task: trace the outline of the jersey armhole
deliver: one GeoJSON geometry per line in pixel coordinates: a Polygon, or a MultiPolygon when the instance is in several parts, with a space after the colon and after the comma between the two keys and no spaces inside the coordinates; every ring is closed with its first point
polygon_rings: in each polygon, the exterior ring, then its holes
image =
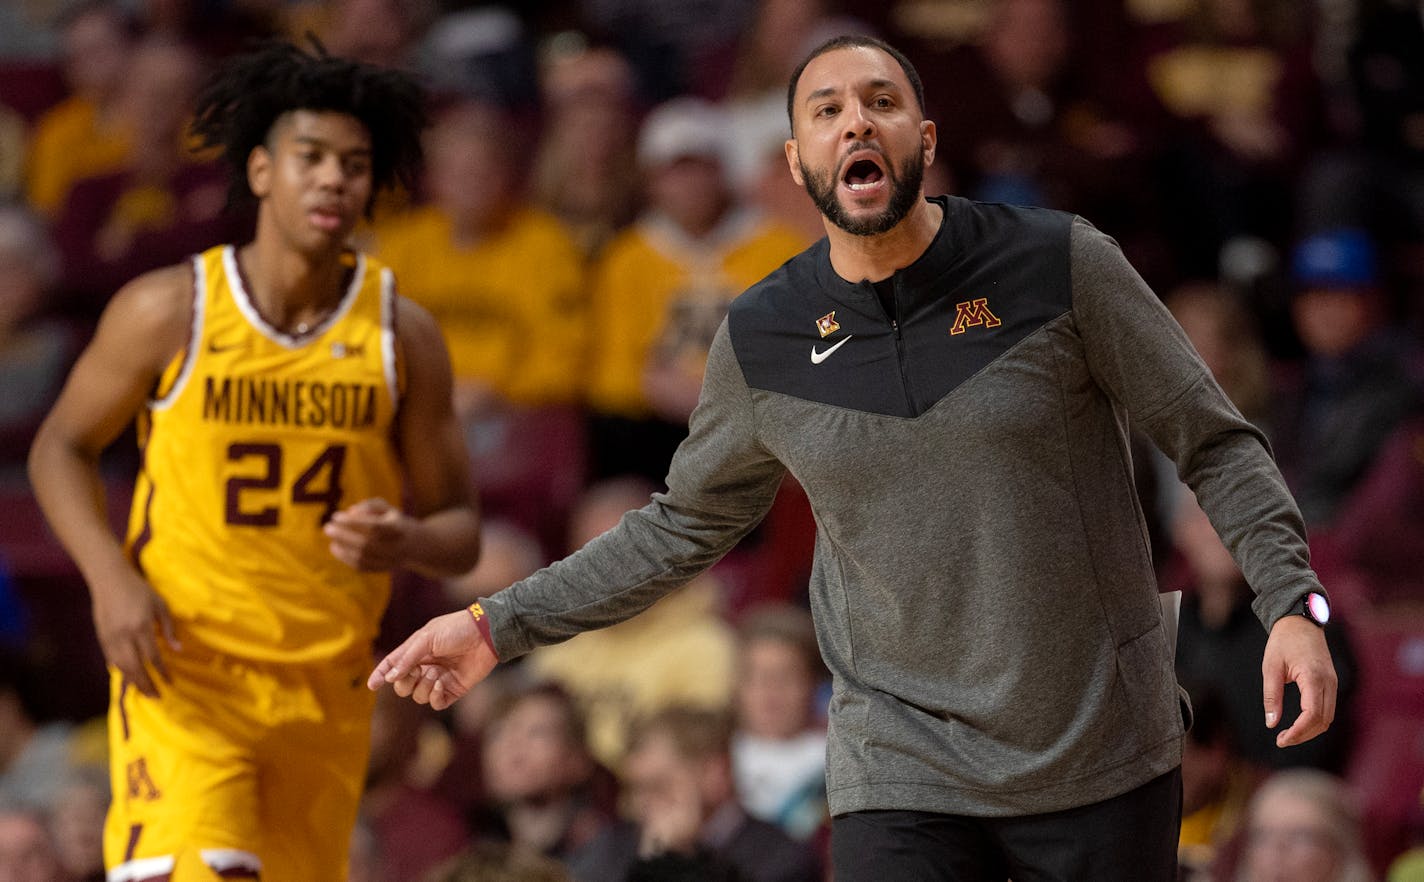
{"type": "Polygon", "coordinates": [[[170,362],[157,379],[150,401],[150,406],[155,409],[164,409],[170,406],[182,391],[192,371],[198,355],[204,316],[204,292],[206,288],[206,272],[203,261],[203,255],[193,255],[190,264],[192,275],[192,316],[188,339],[183,348],[170,362]]]}
{"type": "Polygon", "coordinates": [[[381,305],[381,342],[382,358],[388,393],[394,409],[398,412],[406,385],[406,368],[397,328],[397,294],[394,273],[388,266],[381,269],[380,297],[381,305]]]}

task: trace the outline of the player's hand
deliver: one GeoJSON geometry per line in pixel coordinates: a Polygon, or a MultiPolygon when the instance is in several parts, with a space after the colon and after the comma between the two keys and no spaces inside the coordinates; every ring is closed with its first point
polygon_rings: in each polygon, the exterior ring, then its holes
{"type": "Polygon", "coordinates": [[[1299,615],[1285,615],[1276,622],[1270,633],[1263,657],[1264,706],[1267,728],[1275,728],[1281,719],[1284,687],[1287,682],[1297,683],[1301,698],[1301,713],[1290,728],[1277,734],[1277,747],[1286,747],[1302,743],[1326,731],[1334,718],[1338,686],[1336,673],[1325,639],[1323,629],[1299,615]]]}
{"type": "Polygon", "coordinates": [[[363,571],[385,571],[397,568],[405,561],[407,544],[417,524],[416,520],[378,497],[361,501],[345,509],[334,513],[323,529],[330,542],[329,547],[332,555],[352,568],[363,571]]]}
{"type": "Polygon", "coordinates": [[[378,664],[368,679],[368,688],[376,690],[389,683],[398,695],[411,698],[421,704],[428,704],[436,710],[443,710],[465,694],[492,671],[498,661],[493,649],[484,639],[470,611],[463,609],[433,619],[409,637],[378,664]]]}
{"type": "Polygon", "coordinates": [[[96,634],[107,664],[116,669],[144,695],[156,698],[160,694],[150,669],[166,682],[171,680],[160,652],[159,634],[175,652],[180,648],[171,616],[165,602],[136,572],[128,571],[106,581],[103,590],[94,591],[93,612],[96,634]]]}

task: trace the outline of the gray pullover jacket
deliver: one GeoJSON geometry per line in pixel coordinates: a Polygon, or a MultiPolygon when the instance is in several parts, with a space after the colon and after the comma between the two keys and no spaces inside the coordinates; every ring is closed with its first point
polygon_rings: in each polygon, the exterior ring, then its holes
{"type": "Polygon", "coordinates": [[[824,239],[736,299],[712,346],[699,407],[668,475],[668,491],[578,552],[486,601],[495,649],[502,660],[632,616],[721,558],[766,513],[787,470],[805,488],[818,528],[810,596],[822,652],[832,674],[827,785],[832,812],[898,809],[994,816],[1047,812],[1096,802],[1129,790],[1179,765],[1184,723],[1128,450],[1129,418],[1174,461],[1258,593],[1254,610],[1268,627],[1318,581],[1309,567],[1303,524],[1262,437],[1230,404],[1171,317],[1109,238],[1070,214],[946,199],[942,228],[924,256],[893,275],[894,315],[887,315],[871,284],[837,277],[824,239]]]}

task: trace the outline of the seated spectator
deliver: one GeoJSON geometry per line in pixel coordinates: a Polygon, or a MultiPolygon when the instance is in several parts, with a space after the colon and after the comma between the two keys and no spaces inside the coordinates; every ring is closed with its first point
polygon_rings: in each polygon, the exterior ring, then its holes
{"type": "Polygon", "coordinates": [[[69,877],[80,882],[102,882],[106,879],[103,858],[103,831],[111,794],[107,770],[101,762],[77,766],[67,775],[59,787],[50,812],[51,827],[59,860],[69,877]]]}
{"type": "Polygon", "coordinates": [[[820,685],[827,679],[809,612],[797,607],[776,605],[753,609],[746,614],[739,627],[739,670],[735,696],[736,722],[732,751],[738,796],[750,815],[779,826],[795,839],[808,840],[828,818],[825,788],[826,739],[823,718],[813,706],[820,685]]]}
{"type": "MultiPolygon", "coordinates": [[[[1348,569],[1341,581],[1357,581],[1364,596],[1350,599],[1378,607],[1394,601],[1417,602],[1424,598],[1424,498],[1424,416],[1414,416],[1389,436],[1335,518],[1326,547],[1336,563],[1348,569]]],[[[1323,571],[1326,562],[1322,559],[1317,571],[1323,571]]]]}
{"type": "Polygon", "coordinates": [[[575,882],[562,864],[522,845],[500,842],[485,841],[475,843],[426,876],[422,882],[575,882]]]}
{"type": "Polygon", "coordinates": [[[44,722],[40,705],[45,685],[35,664],[17,650],[0,650],[0,801],[16,802],[48,810],[53,804],[71,768],[73,726],[65,721],[44,722]]]}
{"type": "Polygon", "coordinates": [[[78,347],[73,330],[45,314],[59,277],[59,256],[39,220],[20,207],[0,207],[0,387],[6,391],[0,398],[0,480],[19,480],[34,432],[56,398],[78,347]]]}
{"type": "Polygon", "coordinates": [[[1276,729],[1266,729],[1261,714],[1263,687],[1261,661],[1268,635],[1250,605],[1254,596],[1237,566],[1193,496],[1183,488],[1172,530],[1173,544],[1185,567],[1185,590],[1180,615],[1176,665],[1179,681],[1216,692],[1223,704],[1223,715],[1243,759],[1267,769],[1305,765],[1341,773],[1348,759],[1357,680],[1357,663],[1343,622],[1332,620],[1324,632],[1339,679],[1335,721],[1327,732],[1303,744],[1283,749],[1276,746],[1275,738],[1300,712],[1299,692],[1292,683],[1286,686],[1282,718],[1276,729]]]}
{"type": "MultiPolygon", "coordinates": [[[[1391,244],[1424,246],[1424,140],[1419,133],[1424,121],[1424,18],[1414,3],[1362,3],[1349,10],[1357,18],[1336,39],[1347,43],[1339,63],[1345,68],[1344,92],[1349,102],[1347,112],[1334,115],[1343,122],[1340,138],[1325,142],[1310,164],[1299,186],[1298,225],[1310,234],[1343,225],[1367,229],[1383,237],[1387,251],[1391,244]]],[[[1412,270],[1416,281],[1423,267],[1412,270]]]]}
{"type": "Polygon", "coordinates": [[[58,854],[44,815],[40,810],[13,804],[0,803],[0,879],[22,882],[77,882],[67,875],[60,863],[58,854]]]}
{"type": "Polygon", "coordinates": [[[331,54],[385,67],[412,68],[415,63],[416,45],[433,19],[436,5],[428,0],[329,0],[329,2],[288,4],[286,31],[293,41],[300,41],[309,33],[316,33],[331,54]]]}
{"type": "Polygon", "coordinates": [[[988,6],[988,20],[980,41],[950,51],[925,53],[920,68],[931,94],[951,96],[945,106],[930,108],[940,137],[935,164],[947,166],[964,195],[981,200],[1045,206],[1083,213],[1112,228],[1124,205],[1137,206],[1145,193],[1139,137],[1123,122],[1110,118],[1105,107],[1081,88],[1076,73],[1069,5],[1059,0],[1003,0],[988,6]],[[966,81],[981,84],[970,91],[961,87],[966,81]]]}
{"type": "Polygon", "coordinates": [[[1208,277],[1216,272],[1225,246],[1234,241],[1257,240],[1278,253],[1290,232],[1294,187],[1303,152],[1320,135],[1322,108],[1309,37],[1310,16],[1293,3],[1276,0],[1207,0],[1191,4],[1189,16],[1178,25],[1145,30],[1142,40],[1146,80],[1162,116],[1154,127],[1168,134],[1153,183],[1171,209],[1162,213],[1167,239],[1189,276],[1208,277]]]}
{"type": "Polygon", "coordinates": [[[587,399],[595,417],[592,423],[593,469],[599,478],[631,472],[659,482],[665,475],[673,451],[687,432],[687,419],[698,397],[710,343],[732,299],[806,246],[803,237],[758,215],[738,200],[724,166],[729,122],[721,111],[709,103],[687,97],[662,105],[649,115],[639,136],[638,161],[646,180],[647,205],[638,222],[611,241],[595,269],[593,285],[592,366],[587,399]]]}
{"type": "Polygon", "coordinates": [[[60,22],[64,74],[72,95],[43,114],[36,123],[26,162],[27,200],[32,208],[51,218],[59,213],[71,186],[81,177],[106,173],[119,167],[130,156],[131,119],[126,119],[119,100],[127,74],[130,56],[139,36],[136,25],[118,0],[85,0],[69,7],[60,22]]]}
{"type": "Polygon", "coordinates": [[[648,864],[664,864],[664,873],[682,866],[685,878],[736,879],[752,882],[814,882],[822,877],[817,859],[810,848],[791,839],[775,826],[748,816],[736,799],[730,752],[731,721],[723,714],[671,707],[638,726],[630,738],[630,749],[622,781],[631,821],[609,829],[569,862],[579,882],[619,882],[632,878],[656,878],[648,864]],[[694,875],[688,875],[687,864],[697,867],[694,875]]]}
{"type": "Polygon", "coordinates": [[[1362,852],[1359,815],[1344,784],[1338,778],[1319,770],[1296,769],[1278,772],[1263,783],[1250,802],[1245,829],[1244,849],[1235,882],[1372,882],[1375,878],[1362,852]]]}
{"type": "Polygon", "coordinates": [[[1291,262],[1295,293],[1290,309],[1306,356],[1295,372],[1281,377],[1274,397],[1278,412],[1271,423],[1277,432],[1272,440],[1284,474],[1310,527],[1328,528],[1393,431],[1421,408],[1420,384],[1411,374],[1413,345],[1391,330],[1373,240],[1361,230],[1338,229],[1308,237],[1297,246],[1291,262]]]}
{"type": "Polygon", "coordinates": [[[483,777],[487,799],[503,822],[512,842],[563,861],[603,831],[612,822],[611,778],[594,761],[587,747],[583,720],[571,697],[555,684],[540,684],[503,696],[492,709],[485,729],[483,749],[483,777]]]}
{"type": "Polygon", "coordinates": [[[68,299],[68,312],[81,322],[92,326],[110,297],[121,286],[145,271],[184,260],[192,254],[224,241],[243,241],[250,233],[250,222],[238,214],[224,212],[227,184],[225,173],[218,162],[189,152],[186,130],[192,101],[203,69],[200,58],[189,45],[151,38],[139,44],[134,51],[116,105],[126,119],[144,121],[130,136],[131,152],[116,168],[76,178],[61,206],[53,230],[64,255],[64,285],[68,299]]]}
{"type": "Polygon", "coordinates": [[[535,160],[532,184],[535,198],[570,229],[587,256],[597,256],[616,233],[634,221],[640,198],[635,153],[637,127],[636,86],[632,67],[623,55],[609,46],[590,46],[579,37],[567,36],[554,44],[557,48],[543,61],[541,87],[547,120],[535,160]]]}
{"type": "Polygon", "coordinates": [[[1177,286],[1163,300],[1223,390],[1241,413],[1258,426],[1264,426],[1270,399],[1270,374],[1267,354],[1252,317],[1240,298],[1223,285],[1212,282],[1194,282],[1177,286]]]}
{"type": "Polygon", "coordinates": [[[536,532],[542,542],[557,544],[569,506],[583,483],[584,421],[580,408],[586,371],[587,319],[583,252],[558,219],[529,200],[524,191],[528,157],[523,141],[527,132],[510,112],[487,100],[463,99],[439,113],[427,137],[426,204],[375,223],[373,252],[392,266],[403,293],[430,310],[442,328],[451,358],[455,382],[455,407],[480,481],[484,508],[494,516],[507,517],[536,532]]]}
{"type": "Polygon", "coordinates": [[[458,811],[439,796],[411,783],[412,770],[418,756],[422,728],[432,715],[428,707],[385,695],[387,689],[376,695],[371,732],[371,750],[360,814],[373,833],[382,882],[417,882],[423,874],[461,849],[470,833],[458,811]]]}
{"type": "Polygon", "coordinates": [[[531,204],[523,195],[525,148],[511,128],[513,120],[495,105],[468,99],[441,112],[428,136],[426,186],[431,202],[376,224],[374,253],[393,267],[403,293],[430,310],[440,324],[449,347],[456,384],[456,413],[472,428],[481,416],[506,406],[527,407],[574,404],[581,396],[586,326],[582,252],[555,217],[531,204]]]}
{"type": "Polygon", "coordinates": [[[1179,865],[1181,882],[1209,882],[1212,868],[1223,849],[1229,846],[1243,823],[1246,805],[1264,772],[1242,758],[1235,744],[1233,731],[1225,714],[1226,707],[1215,689],[1187,686],[1192,703],[1193,721],[1184,743],[1182,766],[1182,820],[1179,841],[1179,865]]]}
{"type": "MultiPolygon", "coordinates": [[[[687,705],[707,709],[725,709],[730,706],[735,658],[734,636],[719,612],[719,584],[706,574],[631,619],[605,629],[587,632],[563,643],[538,648],[527,656],[525,663],[535,677],[558,682],[576,698],[588,722],[589,745],[597,760],[614,771],[620,769],[630,723],[672,705],[687,705]]],[[[648,504],[653,487],[638,478],[622,478],[596,483],[583,495],[570,518],[568,548],[575,551],[616,525],[625,513],[648,504]]]]}

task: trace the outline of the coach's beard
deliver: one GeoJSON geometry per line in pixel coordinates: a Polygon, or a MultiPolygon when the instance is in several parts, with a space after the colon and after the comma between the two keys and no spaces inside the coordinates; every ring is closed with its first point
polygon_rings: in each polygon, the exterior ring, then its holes
{"type": "Polygon", "coordinates": [[[907,216],[917,200],[922,184],[925,165],[923,155],[917,151],[910,156],[901,168],[888,167],[885,172],[891,185],[891,195],[888,205],[881,212],[862,219],[851,218],[837,197],[838,181],[829,174],[815,174],[798,158],[806,189],[819,211],[837,227],[855,236],[869,236],[881,234],[891,229],[907,216]]]}

